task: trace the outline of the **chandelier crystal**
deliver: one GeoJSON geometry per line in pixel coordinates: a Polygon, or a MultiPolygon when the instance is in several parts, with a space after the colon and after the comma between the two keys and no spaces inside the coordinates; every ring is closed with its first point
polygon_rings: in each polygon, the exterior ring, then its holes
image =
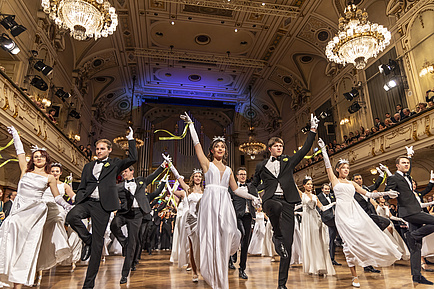
{"type": "Polygon", "coordinates": [[[115,8],[111,6],[108,1],[100,0],[42,0],[42,7],[44,12],[48,14],[50,19],[60,28],[69,29],[72,37],[77,40],[85,40],[88,38],[93,38],[96,40],[102,37],[106,37],[113,34],[116,29],[118,22],[118,17],[115,8]]]}
{"type": "MultiPolygon", "coordinates": [[[[121,136],[123,137],[116,137],[113,141],[117,146],[123,150],[127,151],[129,147],[128,140],[125,136],[121,136]]],[[[144,145],[144,141],[140,139],[136,138],[135,137],[136,147],[137,148],[139,148],[143,146],[144,145]]]]}
{"type": "Polygon", "coordinates": [[[368,20],[368,13],[359,9],[353,3],[344,10],[344,16],[339,18],[339,31],[328,44],[325,51],[327,58],[331,61],[345,65],[349,63],[354,64],[357,69],[364,69],[369,58],[373,57],[375,58],[390,43],[391,35],[387,28],[375,23],[370,23],[368,20]]]}

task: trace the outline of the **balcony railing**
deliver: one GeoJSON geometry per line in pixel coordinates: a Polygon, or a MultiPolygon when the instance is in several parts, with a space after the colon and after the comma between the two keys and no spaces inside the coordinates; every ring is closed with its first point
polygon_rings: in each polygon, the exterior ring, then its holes
{"type": "Polygon", "coordinates": [[[6,126],[12,125],[19,131],[23,141],[41,147],[45,147],[54,161],[62,163],[65,171],[72,172],[75,178],[79,178],[83,167],[88,161],[86,157],[69,139],[46,115],[41,109],[37,107],[34,103],[7,75],[0,71],[0,123],[6,126]]]}
{"type": "MultiPolygon", "coordinates": [[[[434,156],[431,148],[434,144],[434,109],[430,109],[396,124],[348,147],[330,156],[333,167],[340,158],[349,160],[351,167],[351,173],[366,173],[366,171],[377,166],[380,162],[389,166],[391,171],[395,172],[395,160],[397,156],[405,155],[405,146],[413,146],[416,152],[413,159],[416,166],[418,162],[426,160],[434,161],[434,156]]],[[[322,160],[295,172],[293,177],[298,185],[306,175],[311,176],[316,184],[325,182],[329,182],[325,170],[324,162],[322,160]]],[[[428,180],[429,175],[425,176],[418,176],[424,180],[428,180]]]]}

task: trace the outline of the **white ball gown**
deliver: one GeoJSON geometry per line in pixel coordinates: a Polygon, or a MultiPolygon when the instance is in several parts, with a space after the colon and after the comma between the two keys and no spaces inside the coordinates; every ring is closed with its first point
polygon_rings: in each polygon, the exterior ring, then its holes
{"type": "MultiPolygon", "coordinates": [[[[301,213],[301,217],[296,215],[295,213],[294,218],[294,226],[293,243],[291,249],[291,256],[290,265],[301,264],[303,259],[302,256],[302,241],[301,230],[302,212],[301,213]]],[[[274,245],[272,242],[273,249],[274,251],[274,245]]]]}
{"type": "MultiPolygon", "coordinates": [[[[393,231],[393,234],[390,233],[388,229],[387,229],[383,231],[392,241],[398,248],[398,249],[402,255],[402,259],[405,260],[409,260],[410,258],[410,253],[408,248],[406,244],[391,222],[391,226],[393,231]]],[[[389,219],[390,213],[390,209],[386,206],[377,205],[376,211],[378,215],[389,219]]]]}
{"type": "Polygon", "coordinates": [[[49,210],[46,203],[42,199],[43,194],[48,186],[48,177],[43,176],[32,172],[27,172],[20,180],[18,186],[17,195],[13,204],[10,215],[5,220],[0,228],[0,281],[7,283],[17,283],[32,286],[34,282],[36,271],[40,269],[37,266],[38,259],[41,254],[55,258],[56,254],[54,247],[50,247],[49,251],[41,251],[41,246],[43,238],[44,228],[49,210]]]}
{"type": "Polygon", "coordinates": [[[179,255],[183,250],[185,251],[187,239],[185,234],[182,234],[181,230],[185,230],[185,218],[183,218],[185,214],[188,210],[188,202],[187,197],[183,197],[177,208],[177,214],[174,229],[172,243],[172,249],[170,259],[171,262],[177,262],[179,259],[179,255]]]}
{"type": "Polygon", "coordinates": [[[321,218],[316,208],[317,206],[317,197],[314,195],[309,196],[303,192],[302,197],[303,212],[302,216],[301,229],[302,240],[303,272],[310,274],[320,274],[335,275],[335,273],[328,250],[328,235],[325,227],[326,225],[322,223],[321,218]]]}
{"type": "Polygon", "coordinates": [[[264,214],[263,212],[259,212],[257,213],[256,214],[255,223],[252,236],[251,239],[248,249],[248,253],[254,255],[260,255],[262,254],[262,250],[265,234],[265,225],[264,214]]]}
{"type": "Polygon", "coordinates": [[[192,253],[190,250],[189,240],[191,241],[193,253],[193,257],[197,267],[200,265],[200,258],[199,239],[197,225],[197,219],[198,209],[199,203],[203,195],[202,193],[190,193],[187,200],[188,204],[188,209],[183,217],[184,228],[181,232],[180,240],[185,240],[185,245],[181,245],[184,250],[182,250],[179,255],[178,266],[181,267],[185,265],[190,263],[190,254],[192,253]]]}
{"type": "Polygon", "coordinates": [[[236,217],[228,189],[231,172],[230,168],[226,166],[222,176],[218,168],[211,162],[208,170],[205,174],[205,181],[206,185],[199,209],[198,216],[198,227],[200,247],[200,271],[205,281],[213,288],[218,288],[225,289],[229,288],[228,279],[228,269],[229,257],[235,253],[240,244],[241,233],[238,231],[236,217]]]}
{"type": "Polygon", "coordinates": [[[265,226],[265,231],[264,240],[262,248],[262,256],[273,257],[277,255],[277,254],[275,250],[274,245],[272,241],[272,238],[273,234],[271,222],[268,220],[265,226]]]}
{"type": "Polygon", "coordinates": [[[354,198],[355,189],[352,183],[338,183],[333,189],[336,198],[335,215],[335,220],[337,229],[341,237],[344,242],[343,249],[347,262],[350,267],[358,265],[364,267],[371,265],[377,267],[383,267],[392,265],[397,260],[401,259],[402,254],[398,251],[397,247],[384,232],[381,231],[378,227],[360,206],[354,198]]]}

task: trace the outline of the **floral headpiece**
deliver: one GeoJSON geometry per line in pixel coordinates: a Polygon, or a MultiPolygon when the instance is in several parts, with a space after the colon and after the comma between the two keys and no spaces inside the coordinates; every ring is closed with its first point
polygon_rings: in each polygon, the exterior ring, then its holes
{"type": "Polygon", "coordinates": [[[345,159],[340,158],[338,162],[340,165],[343,164],[348,164],[349,166],[349,161],[345,159]]]}
{"type": "Polygon", "coordinates": [[[212,142],[219,141],[225,142],[225,138],[222,136],[214,136],[212,142]]]}
{"type": "Polygon", "coordinates": [[[55,162],[57,163],[53,163],[52,162],[51,167],[60,167],[61,168],[62,167],[61,163],[59,163],[55,162]]]}
{"type": "Polygon", "coordinates": [[[203,173],[202,169],[194,169],[193,171],[193,175],[194,174],[198,173],[203,174],[203,173]]]}
{"type": "Polygon", "coordinates": [[[37,151],[46,151],[46,148],[42,147],[40,149],[37,145],[33,145],[31,148],[31,152],[33,153],[37,151]]]}

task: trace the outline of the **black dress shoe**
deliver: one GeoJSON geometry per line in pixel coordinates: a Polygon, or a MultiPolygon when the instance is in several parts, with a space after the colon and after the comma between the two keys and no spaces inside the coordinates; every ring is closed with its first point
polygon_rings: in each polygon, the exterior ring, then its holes
{"type": "Polygon", "coordinates": [[[426,263],[422,263],[421,266],[421,270],[425,271],[426,272],[434,272],[434,270],[429,268],[424,268],[424,265],[426,265],[426,263]]]}
{"type": "Polygon", "coordinates": [[[278,255],[282,258],[288,258],[288,253],[285,247],[281,238],[275,238],[273,235],[272,240],[274,244],[275,248],[275,249],[278,255]]]}
{"type": "Polygon", "coordinates": [[[413,282],[421,284],[432,285],[434,285],[434,283],[426,279],[424,276],[420,275],[418,276],[413,276],[413,282]]]}
{"type": "Polygon", "coordinates": [[[83,248],[82,249],[81,256],[81,260],[84,261],[88,260],[91,254],[91,245],[89,244],[84,244],[83,248]]]}
{"type": "Polygon", "coordinates": [[[134,265],[131,267],[131,271],[136,271],[137,270],[136,265],[134,265]]]}
{"type": "Polygon", "coordinates": [[[243,279],[248,279],[248,277],[244,270],[243,271],[240,267],[239,272],[239,277],[243,279]]]}
{"type": "Polygon", "coordinates": [[[332,264],[336,266],[341,266],[343,265],[334,260],[332,260],[332,264]]]}
{"type": "Polygon", "coordinates": [[[230,258],[229,261],[229,266],[228,264],[229,269],[236,269],[232,261],[232,258],[230,258]]]}
{"type": "Polygon", "coordinates": [[[122,277],[120,281],[120,284],[124,284],[127,283],[127,277],[122,277]]]}
{"type": "Polygon", "coordinates": [[[364,267],[364,271],[366,272],[377,273],[381,273],[381,271],[376,269],[372,266],[366,266],[368,267],[364,267]]]}
{"type": "Polygon", "coordinates": [[[286,289],[288,288],[284,285],[280,285],[279,284],[278,289],[286,289]]]}

